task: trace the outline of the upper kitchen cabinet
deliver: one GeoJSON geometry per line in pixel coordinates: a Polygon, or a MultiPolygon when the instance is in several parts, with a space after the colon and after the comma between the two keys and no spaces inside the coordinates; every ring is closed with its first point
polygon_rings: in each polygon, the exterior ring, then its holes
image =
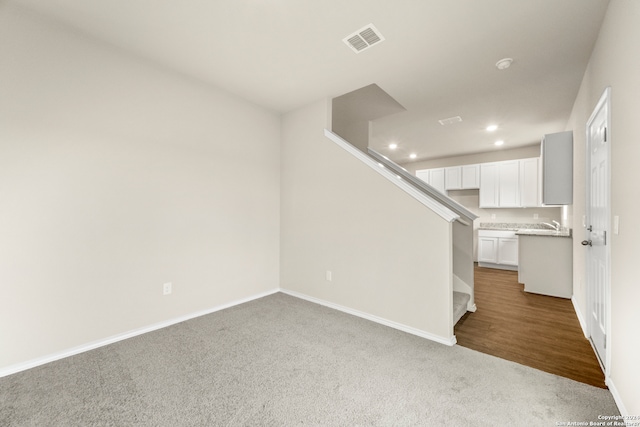
{"type": "Polygon", "coordinates": [[[534,207],[540,206],[540,196],[539,165],[538,158],[532,158],[480,164],[480,181],[479,208],[501,208],[534,207]]]}
{"type": "Polygon", "coordinates": [[[520,199],[522,207],[537,207],[541,206],[541,190],[539,168],[539,158],[532,158],[520,160],[520,175],[521,197],[520,199]]]}
{"type": "Polygon", "coordinates": [[[473,164],[471,165],[457,166],[442,168],[427,169],[417,170],[415,175],[419,178],[428,183],[439,191],[444,193],[447,190],[454,190],[479,189],[479,176],[480,164],[473,164]]]}
{"type": "Polygon", "coordinates": [[[572,131],[567,131],[545,135],[542,141],[541,148],[542,176],[542,205],[568,205],[573,203],[573,197],[572,190],[573,184],[572,180],[573,174],[573,144],[572,131]]]}
{"type": "Polygon", "coordinates": [[[416,170],[416,177],[417,177],[433,187],[441,193],[445,193],[445,168],[438,168],[436,169],[432,169],[416,170]]]}
{"type": "Polygon", "coordinates": [[[446,190],[454,190],[479,189],[479,174],[480,164],[471,164],[473,165],[468,165],[448,167],[445,168],[445,186],[446,190]]]}
{"type": "Polygon", "coordinates": [[[521,207],[520,198],[520,163],[517,159],[513,161],[508,161],[500,162],[498,170],[499,194],[499,207],[521,207]]]}
{"type": "Polygon", "coordinates": [[[492,207],[499,207],[499,196],[498,163],[485,163],[480,165],[480,180],[481,182],[479,194],[479,208],[492,207]]]}
{"type": "Polygon", "coordinates": [[[456,190],[462,188],[462,173],[460,165],[453,167],[449,167],[445,168],[445,190],[456,190]]]}
{"type": "Polygon", "coordinates": [[[462,189],[478,189],[480,186],[480,164],[473,164],[471,165],[467,165],[461,166],[461,173],[462,189]]]}
{"type": "Polygon", "coordinates": [[[520,207],[520,167],[518,159],[513,161],[507,161],[481,164],[480,171],[480,181],[479,204],[479,208],[510,207],[520,207]]]}

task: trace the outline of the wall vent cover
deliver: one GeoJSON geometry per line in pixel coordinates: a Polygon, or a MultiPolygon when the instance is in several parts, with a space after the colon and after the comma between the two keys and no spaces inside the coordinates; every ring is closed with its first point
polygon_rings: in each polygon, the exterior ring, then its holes
{"type": "Polygon", "coordinates": [[[461,122],[462,122],[462,118],[459,116],[454,116],[456,117],[452,117],[444,119],[439,120],[439,123],[444,126],[446,126],[461,122]]]}
{"type": "Polygon", "coordinates": [[[385,39],[373,24],[370,24],[347,36],[343,40],[354,52],[359,53],[385,40],[385,39]]]}

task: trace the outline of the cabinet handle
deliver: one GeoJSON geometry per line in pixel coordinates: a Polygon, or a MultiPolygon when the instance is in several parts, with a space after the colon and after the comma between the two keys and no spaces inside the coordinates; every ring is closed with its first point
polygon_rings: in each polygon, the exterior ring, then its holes
{"type": "Polygon", "coordinates": [[[580,243],[584,246],[592,246],[592,241],[590,240],[584,240],[580,243]]]}

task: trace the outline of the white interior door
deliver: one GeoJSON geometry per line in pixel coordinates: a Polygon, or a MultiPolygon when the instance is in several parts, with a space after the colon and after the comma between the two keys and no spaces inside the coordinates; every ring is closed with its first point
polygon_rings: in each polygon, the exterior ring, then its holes
{"type": "Polygon", "coordinates": [[[600,100],[587,124],[587,173],[586,240],[581,243],[586,247],[587,280],[588,328],[591,340],[603,367],[606,367],[607,355],[607,329],[610,270],[610,232],[609,228],[610,220],[610,173],[609,96],[610,89],[607,89],[600,100]]]}

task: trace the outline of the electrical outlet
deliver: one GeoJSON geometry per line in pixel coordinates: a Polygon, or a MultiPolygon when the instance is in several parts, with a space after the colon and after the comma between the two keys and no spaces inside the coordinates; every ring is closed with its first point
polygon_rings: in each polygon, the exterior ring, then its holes
{"type": "Polygon", "coordinates": [[[539,215],[538,213],[534,213],[533,215],[533,219],[539,219],[539,215]]]}
{"type": "Polygon", "coordinates": [[[496,214],[491,214],[491,219],[493,219],[491,220],[496,219],[496,214]]]}
{"type": "Polygon", "coordinates": [[[326,272],[326,281],[327,281],[331,282],[332,280],[332,271],[328,270],[326,272]]]}
{"type": "Polygon", "coordinates": [[[168,295],[172,293],[172,283],[170,282],[163,284],[163,295],[168,295]]]}

